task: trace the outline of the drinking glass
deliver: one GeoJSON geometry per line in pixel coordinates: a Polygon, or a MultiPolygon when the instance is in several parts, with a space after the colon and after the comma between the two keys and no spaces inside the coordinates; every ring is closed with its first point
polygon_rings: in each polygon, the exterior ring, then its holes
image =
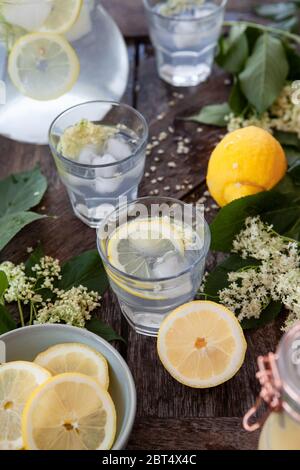
{"type": "Polygon", "coordinates": [[[95,101],[81,104],[68,109],[58,116],[50,127],[49,136],[49,144],[61,179],[67,190],[75,215],[91,227],[97,227],[103,218],[109,213],[124,199],[131,201],[137,197],[138,187],[144,173],[147,139],[148,141],[148,126],[142,115],[131,107],[124,104],[101,101],[95,101]],[[115,142],[112,150],[114,157],[107,160],[107,155],[96,157],[96,162],[90,163],[88,146],[80,161],[65,157],[58,149],[60,139],[66,129],[82,121],[83,120],[119,129],[117,135],[121,137],[122,142],[115,142]],[[126,146],[124,154],[124,142],[126,146]]]}
{"type": "MultiPolygon", "coordinates": [[[[151,336],[157,336],[160,325],[165,316],[177,307],[194,299],[203,277],[206,258],[210,244],[210,231],[201,211],[196,207],[171,198],[162,197],[158,198],[146,197],[135,200],[129,204],[124,204],[116,208],[101,224],[98,229],[97,236],[98,249],[106,270],[111,286],[117,297],[123,314],[131,326],[140,334],[151,336]],[[165,227],[165,217],[173,223],[179,224],[189,228],[197,241],[193,249],[187,248],[184,254],[184,263],[181,268],[172,257],[164,258],[164,253],[160,253],[161,259],[165,259],[167,264],[160,265],[160,271],[153,269],[154,274],[147,278],[129,274],[122,269],[113,264],[108,250],[110,238],[117,228],[137,221],[141,218],[156,220],[163,215],[164,219],[163,223],[165,227]]],[[[149,252],[149,243],[145,248],[145,253],[149,252]]]]}
{"type": "Polygon", "coordinates": [[[151,39],[155,49],[158,73],[162,79],[174,86],[193,86],[205,81],[211,73],[217,41],[221,31],[227,0],[205,0],[203,4],[197,6],[193,0],[187,1],[188,7],[183,12],[167,16],[161,13],[161,8],[166,4],[166,0],[143,0],[149,25],[151,39]]]}

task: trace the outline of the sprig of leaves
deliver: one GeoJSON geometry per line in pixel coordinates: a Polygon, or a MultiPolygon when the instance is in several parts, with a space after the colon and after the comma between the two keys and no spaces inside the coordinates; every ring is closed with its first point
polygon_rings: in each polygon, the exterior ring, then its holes
{"type": "Polygon", "coordinates": [[[255,9],[255,13],[259,16],[266,19],[273,21],[272,25],[277,28],[292,32],[297,32],[299,29],[299,16],[300,0],[293,0],[295,1],[280,2],[273,4],[264,3],[256,6],[255,9]]]}
{"type": "Polygon", "coordinates": [[[271,27],[249,22],[225,22],[232,27],[228,34],[221,36],[219,43],[219,50],[215,60],[218,65],[233,76],[233,84],[228,103],[215,104],[203,107],[200,112],[184,119],[196,122],[224,127],[226,123],[226,118],[231,112],[236,116],[244,116],[260,115],[269,109],[279,96],[287,80],[299,77],[300,67],[300,56],[294,46],[293,42],[300,43],[300,37],[296,35],[271,27]]]}
{"type": "Polygon", "coordinates": [[[47,188],[47,180],[42,174],[38,166],[33,169],[34,170],[12,175],[5,179],[0,181],[0,251],[4,248],[11,239],[23,228],[32,222],[47,217],[29,210],[38,205],[41,201],[47,188]]]}

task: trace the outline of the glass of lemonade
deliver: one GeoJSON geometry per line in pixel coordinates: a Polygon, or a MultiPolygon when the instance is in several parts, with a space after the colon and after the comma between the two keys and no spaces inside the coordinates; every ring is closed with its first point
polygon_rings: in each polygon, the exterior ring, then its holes
{"type": "Polygon", "coordinates": [[[194,86],[207,79],[211,72],[217,43],[222,27],[227,0],[143,0],[148,20],[152,42],[155,47],[158,72],[162,79],[174,86],[194,86]]]}
{"type": "Polygon", "coordinates": [[[112,19],[103,8],[100,0],[0,0],[0,134],[20,141],[41,144],[47,144],[49,126],[55,117],[64,110],[75,104],[93,100],[120,100],[126,88],[129,68],[127,49],[120,31],[112,19]]]}
{"type": "Polygon", "coordinates": [[[200,209],[171,198],[158,198],[146,197],[120,206],[103,221],[98,230],[98,248],[110,281],[110,285],[117,296],[122,312],[132,327],[139,333],[151,336],[156,336],[163,318],[181,304],[193,300],[202,280],[206,258],[210,244],[210,233],[209,228],[203,217],[203,213],[200,209]]]}
{"type": "Polygon", "coordinates": [[[81,220],[91,227],[97,227],[103,218],[119,204],[121,198],[131,201],[137,197],[138,186],[143,176],[145,163],[146,147],[148,139],[148,126],[142,115],[128,105],[118,103],[97,101],[80,104],[67,110],[57,117],[51,126],[49,134],[49,143],[61,179],[67,189],[74,212],[81,220]]]}

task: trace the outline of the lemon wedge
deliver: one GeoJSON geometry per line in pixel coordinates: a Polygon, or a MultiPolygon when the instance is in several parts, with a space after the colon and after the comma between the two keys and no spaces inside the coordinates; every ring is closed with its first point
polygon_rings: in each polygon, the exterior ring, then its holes
{"type": "Polygon", "coordinates": [[[70,90],[77,80],[80,72],[80,64],[76,53],[65,38],[58,35],[47,33],[31,33],[23,36],[17,40],[10,53],[8,63],[8,72],[11,80],[19,92],[36,100],[47,100],[56,99],[70,90]]]}
{"type": "Polygon", "coordinates": [[[53,375],[69,372],[78,372],[92,377],[99,381],[100,385],[107,389],[109,385],[109,380],[108,365],[106,360],[103,355],[86,345],[78,343],[66,343],[56,345],[49,348],[45,351],[41,353],[35,358],[34,362],[48,370],[53,375]]]}
{"type": "Polygon", "coordinates": [[[18,450],[23,448],[23,442],[21,428],[21,416],[26,402],[32,391],[39,385],[46,381],[51,375],[50,373],[38,365],[22,361],[18,361],[0,365],[0,450],[18,450]]]}
{"type": "Polygon", "coordinates": [[[216,386],[225,382],[234,376],[243,364],[247,347],[242,328],[233,313],[223,306],[214,302],[202,301],[194,301],[181,306],[164,319],[159,331],[157,345],[159,357],[166,370],[179,382],[190,387],[199,388],[207,388],[216,386]]]}
{"type": "Polygon", "coordinates": [[[114,405],[110,396],[99,384],[95,379],[78,373],[66,373],[52,377],[34,391],[31,395],[24,410],[22,420],[22,431],[26,450],[109,450],[114,442],[116,430],[116,414],[114,405]]]}
{"type": "Polygon", "coordinates": [[[70,30],[79,17],[82,6],[82,0],[52,0],[51,3],[52,8],[49,14],[40,29],[40,31],[46,32],[50,32],[59,34],[64,33],[70,30]]]}

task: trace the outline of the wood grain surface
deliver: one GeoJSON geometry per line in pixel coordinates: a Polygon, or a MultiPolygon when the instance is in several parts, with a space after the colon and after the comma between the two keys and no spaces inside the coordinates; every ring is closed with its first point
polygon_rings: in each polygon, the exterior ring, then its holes
{"type": "MultiPolygon", "coordinates": [[[[274,349],[281,335],[279,321],[257,331],[247,333],[248,349],[245,363],[240,371],[230,382],[211,390],[194,390],[183,386],[173,380],[160,364],[157,356],[155,339],[139,336],[129,327],[123,318],[114,295],[109,290],[104,296],[98,315],[113,326],[127,341],[127,345],[116,344],[127,361],[135,379],[138,399],[137,420],[129,444],[129,449],[251,449],[257,448],[257,434],[248,434],[242,430],[241,417],[254,402],[258,389],[255,377],[257,356],[274,349]]],[[[216,69],[206,83],[190,89],[174,89],[160,80],[157,75],[152,47],[144,37],[146,33],[140,0],[102,0],[104,4],[117,20],[128,37],[128,49],[131,67],[130,79],[124,101],[136,107],[146,118],[150,127],[150,141],[156,140],[162,132],[167,132],[167,138],[160,143],[147,158],[146,174],[140,188],[140,195],[151,194],[168,195],[190,201],[196,200],[206,192],[205,177],[208,159],[213,148],[222,136],[222,131],[212,127],[200,126],[182,121],[180,117],[189,115],[204,105],[224,101],[229,94],[228,77],[216,69]],[[188,153],[177,154],[178,137],[187,139],[188,153]]],[[[66,192],[58,177],[52,157],[47,147],[21,144],[0,137],[1,178],[13,173],[32,168],[38,161],[50,185],[46,196],[37,210],[50,216],[27,227],[14,239],[0,255],[1,260],[7,259],[17,262],[23,260],[28,246],[34,246],[41,241],[47,254],[65,260],[95,246],[95,231],[85,226],[73,215],[66,192]]],[[[229,1],[229,10],[249,12],[255,2],[247,1],[229,1]]],[[[216,212],[209,197],[207,217],[210,221],[216,212]]],[[[219,255],[211,254],[209,260],[210,267],[214,264],[219,255]]]]}

